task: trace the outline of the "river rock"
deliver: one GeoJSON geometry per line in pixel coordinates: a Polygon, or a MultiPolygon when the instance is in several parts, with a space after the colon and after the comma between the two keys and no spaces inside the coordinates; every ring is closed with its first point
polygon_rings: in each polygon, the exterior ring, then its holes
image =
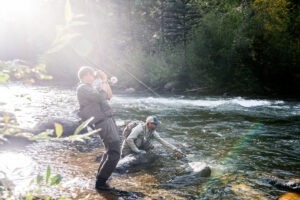
{"type": "MultiPolygon", "coordinates": [[[[38,134],[43,132],[49,129],[51,129],[55,130],[55,123],[59,124],[61,125],[63,129],[63,133],[62,137],[66,137],[74,134],[74,133],[76,129],[80,124],[82,122],[63,118],[59,118],[49,117],[47,118],[46,118],[37,123],[32,130],[32,131],[34,134],[38,134]]],[[[78,134],[80,134],[88,132],[86,127],[78,134]]]]}
{"type": "Polygon", "coordinates": [[[5,123],[6,119],[7,121],[7,122],[15,124],[17,124],[17,120],[15,115],[12,113],[4,111],[0,111],[0,121],[1,123],[5,123]]]}
{"type": "Polygon", "coordinates": [[[299,179],[295,180],[293,180],[287,181],[276,178],[272,178],[268,180],[269,183],[279,189],[288,191],[293,192],[295,192],[300,193],[300,181],[299,179]]]}
{"type": "Polygon", "coordinates": [[[139,171],[143,169],[148,168],[152,166],[159,160],[159,156],[156,155],[152,153],[140,154],[133,153],[126,156],[119,161],[115,171],[119,173],[131,173],[139,171]]]}
{"type": "MultiPolygon", "coordinates": [[[[211,168],[203,162],[192,162],[188,163],[184,163],[181,168],[185,171],[182,175],[176,176],[170,180],[165,183],[159,185],[159,187],[168,188],[178,188],[183,187],[189,185],[193,185],[198,184],[206,180],[211,174],[211,168]]],[[[143,169],[150,169],[162,162],[160,162],[160,156],[156,154],[152,153],[147,153],[145,154],[130,154],[121,159],[118,164],[115,171],[119,173],[130,173],[139,171],[143,169]]],[[[178,165],[178,161],[174,161],[174,165],[178,165]]],[[[164,166],[159,166],[162,167],[164,166]]]]}
{"type": "Polygon", "coordinates": [[[17,134],[18,132],[23,131],[27,131],[27,128],[26,130],[19,127],[18,128],[18,123],[15,115],[12,113],[4,111],[0,111],[0,128],[2,132],[2,134],[0,134],[0,149],[6,149],[17,148],[25,146],[33,142],[29,139],[29,137],[23,134],[17,134]],[[4,130],[3,128],[5,128],[5,132],[4,130]]]}
{"type": "Polygon", "coordinates": [[[0,150],[2,149],[9,150],[7,149],[12,149],[23,148],[23,147],[28,145],[34,142],[28,138],[30,137],[28,137],[21,135],[5,135],[1,136],[0,134],[0,150]]]}
{"type": "Polygon", "coordinates": [[[202,162],[190,162],[192,163],[187,163],[183,168],[185,169],[185,173],[183,175],[177,176],[168,181],[164,184],[161,184],[160,187],[167,188],[179,188],[191,185],[195,185],[201,183],[205,181],[207,177],[210,177],[211,173],[211,169],[209,166],[202,162]]]}

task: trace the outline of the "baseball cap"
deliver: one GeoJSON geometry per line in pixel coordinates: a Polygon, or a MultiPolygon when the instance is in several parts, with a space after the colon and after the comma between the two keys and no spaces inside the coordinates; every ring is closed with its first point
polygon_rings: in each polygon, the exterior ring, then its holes
{"type": "Polygon", "coordinates": [[[146,123],[153,123],[157,125],[159,125],[161,123],[157,118],[156,116],[148,116],[146,120],[146,123]]]}

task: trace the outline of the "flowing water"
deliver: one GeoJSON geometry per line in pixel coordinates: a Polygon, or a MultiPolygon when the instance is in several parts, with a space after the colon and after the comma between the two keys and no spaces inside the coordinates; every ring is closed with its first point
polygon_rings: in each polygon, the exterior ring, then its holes
{"type": "MultiPolygon", "coordinates": [[[[109,183],[119,189],[134,191],[130,197],[122,197],[122,193],[118,195],[102,193],[98,194],[93,189],[98,164],[97,160],[103,151],[103,147],[96,137],[90,141],[80,142],[72,142],[62,139],[50,141],[40,141],[18,149],[5,149],[0,151],[0,182],[6,176],[9,185],[14,186],[10,197],[32,190],[30,181],[40,174],[45,174],[47,167],[51,166],[51,175],[60,174],[63,178],[59,186],[44,186],[39,192],[55,197],[68,197],[72,199],[199,199],[278,199],[285,191],[276,188],[268,182],[269,178],[277,178],[286,181],[300,179],[300,101],[295,101],[260,99],[250,99],[239,97],[209,97],[169,96],[155,97],[147,95],[115,94],[111,102],[115,115],[116,122],[120,126],[127,120],[143,120],[149,115],[156,115],[162,123],[158,130],[162,137],[185,152],[187,157],[183,160],[176,160],[168,150],[158,147],[161,158],[158,165],[144,169],[135,173],[123,174],[114,173],[109,183]],[[167,187],[160,187],[170,180],[179,175],[184,162],[189,163],[192,167],[197,168],[197,163],[204,163],[210,166],[212,170],[211,178],[203,179],[195,178],[195,180],[187,179],[186,183],[172,184],[167,187]]],[[[33,87],[15,86],[1,87],[0,108],[14,113],[21,127],[31,127],[40,120],[48,116],[75,119],[74,110],[78,107],[74,88],[33,87]]]]}

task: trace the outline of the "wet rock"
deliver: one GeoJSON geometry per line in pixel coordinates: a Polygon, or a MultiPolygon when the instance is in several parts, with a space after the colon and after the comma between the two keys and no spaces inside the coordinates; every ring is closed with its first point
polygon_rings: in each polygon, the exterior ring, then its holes
{"type": "MultiPolygon", "coordinates": [[[[4,111],[0,111],[0,123],[8,123],[17,124],[17,120],[15,115],[12,113],[4,111]]],[[[1,127],[3,127],[3,125],[0,126],[1,127]]]]}
{"type": "Polygon", "coordinates": [[[0,134],[0,149],[7,149],[23,147],[27,145],[33,143],[31,142],[33,141],[29,140],[29,136],[24,134],[17,134],[22,131],[27,131],[27,129],[23,129],[19,127],[17,121],[16,116],[12,113],[4,111],[0,111],[0,130],[3,134],[0,134]]]}
{"type": "MultiPolygon", "coordinates": [[[[238,183],[236,184],[232,184],[231,189],[231,190],[235,195],[237,200],[238,199],[245,199],[250,200],[254,199],[265,200],[269,200],[262,191],[257,190],[251,186],[244,183],[238,183]]],[[[222,192],[219,190],[213,190],[213,192],[222,192]]],[[[223,191],[227,189],[226,188],[222,188],[223,191]]],[[[230,190],[228,187],[228,192],[230,192],[230,190]]]]}
{"type": "Polygon", "coordinates": [[[115,171],[119,173],[130,173],[140,171],[140,170],[148,168],[156,164],[160,157],[152,153],[147,153],[145,154],[130,154],[126,156],[119,161],[115,171]]]}
{"type": "Polygon", "coordinates": [[[10,149],[21,148],[30,144],[34,142],[28,138],[30,137],[28,137],[20,135],[4,135],[0,137],[0,149],[10,149]]]}
{"type": "MultiPolygon", "coordinates": [[[[69,119],[61,118],[57,118],[49,117],[47,118],[46,118],[37,123],[32,130],[32,133],[37,134],[38,134],[45,131],[49,129],[51,129],[55,130],[55,123],[59,124],[61,125],[63,129],[63,133],[62,137],[66,137],[74,134],[74,133],[76,129],[80,124],[80,121],[74,121],[69,119]]],[[[85,128],[78,134],[82,134],[88,132],[86,128],[85,128]]]]}
{"type": "MultiPolygon", "coordinates": [[[[46,131],[47,130],[51,129],[55,130],[55,123],[62,125],[63,129],[63,133],[62,137],[67,136],[73,135],[76,129],[81,123],[79,120],[73,120],[65,118],[61,118],[49,117],[43,119],[39,122],[32,128],[27,128],[19,127],[17,121],[16,116],[12,113],[4,111],[0,111],[0,128],[2,128],[6,125],[7,127],[7,123],[9,128],[13,128],[22,132],[29,132],[34,134],[38,134],[46,131]]],[[[85,133],[89,131],[85,128],[79,134],[85,133]]]]}
{"type": "Polygon", "coordinates": [[[293,192],[295,192],[300,193],[300,180],[293,180],[287,181],[275,178],[272,178],[268,180],[269,183],[279,189],[288,191],[293,192]]]}
{"type": "Polygon", "coordinates": [[[186,164],[185,171],[186,171],[183,175],[177,176],[176,176],[172,179],[168,181],[164,184],[161,184],[160,187],[167,188],[179,188],[191,185],[195,185],[203,182],[208,178],[206,177],[210,177],[211,173],[211,168],[204,163],[200,162],[194,162],[186,164]]]}
{"type": "MultiPolygon", "coordinates": [[[[173,165],[178,165],[178,162],[182,164],[181,168],[185,171],[179,176],[176,176],[170,180],[165,183],[159,185],[158,187],[167,188],[180,188],[185,186],[198,184],[205,181],[211,174],[211,168],[202,162],[196,162],[184,163],[174,160],[173,165]]],[[[130,154],[120,160],[117,166],[115,171],[119,173],[130,173],[139,171],[143,169],[150,169],[157,166],[164,168],[166,166],[160,166],[158,165],[164,163],[160,158],[162,156],[152,153],[140,154],[130,154]]]]}

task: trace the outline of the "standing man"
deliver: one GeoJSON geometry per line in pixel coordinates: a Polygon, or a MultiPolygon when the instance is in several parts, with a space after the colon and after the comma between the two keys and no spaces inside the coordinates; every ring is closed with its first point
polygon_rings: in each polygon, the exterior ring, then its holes
{"type": "Polygon", "coordinates": [[[88,66],[82,66],[78,72],[78,76],[80,83],[77,88],[77,97],[80,107],[78,115],[82,120],[86,120],[92,117],[95,117],[90,124],[96,129],[100,129],[99,134],[104,144],[105,148],[105,152],[102,157],[96,178],[96,182],[95,187],[96,190],[110,190],[112,189],[106,182],[111,175],[115,168],[120,158],[120,137],[118,133],[118,129],[115,122],[113,118],[113,113],[111,108],[108,102],[112,97],[112,91],[107,81],[107,75],[103,71],[99,70],[96,71],[92,68],[88,66]]]}

